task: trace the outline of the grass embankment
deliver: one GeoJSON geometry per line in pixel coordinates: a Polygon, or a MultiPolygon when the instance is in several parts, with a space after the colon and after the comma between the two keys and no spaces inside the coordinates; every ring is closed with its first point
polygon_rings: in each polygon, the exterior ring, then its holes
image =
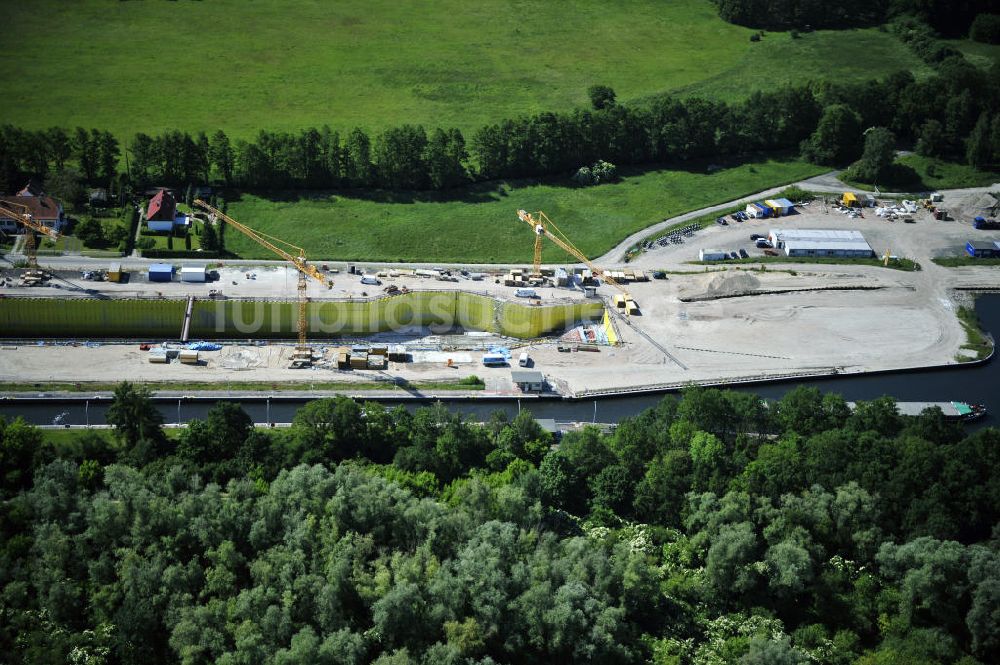
{"type": "Polygon", "coordinates": [[[261,128],[290,131],[326,124],[341,130],[357,126],[373,129],[406,123],[475,129],[489,122],[543,110],[562,110],[587,105],[586,88],[595,83],[609,83],[624,101],[668,91],[727,97],[791,82],[868,79],[902,69],[920,73],[927,69],[891,35],[871,30],[816,32],[793,41],[787,34],[770,34],[756,45],[748,40],[752,30],[721,21],[713,4],[704,0],[634,0],[625,6],[600,0],[579,0],[573,3],[442,0],[431,3],[401,3],[394,0],[283,1],[135,2],[36,0],[4,4],[7,23],[19,27],[5,36],[0,80],[11,103],[5,106],[2,121],[29,128],[91,126],[110,130],[121,138],[173,129],[213,132],[220,127],[236,137],[250,138],[261,128]]]}
{"type": "MultiPolygon", "coordinates": [[[[825,169],[797,160],[770,160],[712,172],[663,170],[627,173],[619,182],[584,188],[537,183],[489,184],[444,194],[397,195],[386,193],[383,198],[351,198],[337,193],[272,200],[248,195],[229,204],[228,214],[254,228],[306,248],[311,259],[493,263],[531,261],[534,234],[516,215],[516,209],[543,210],[586,256],[597,256],[611,249],[619,240],[662,219],[820,173],[825,169]]],[[[226,232],[226,249],[244,258],[273,258],[268,251],[237,233],[226,232]]],[[[562,264],[572,261],[564,252],[546,242],[543,261],[562,264]]]]}
{"type": "MultiPolygon", "coordinates": [[[[469,376],[451,381],[429,381],[409,382],[401,380],[393,381],[304,381],[262,382],[243,381],[223,382],[133,382],[137,386],[145,387],[155,394],[160,391],[252,391],[264,393],[295,391],[343,391],[347,392],[366,391],[393,391],[402,393],[417,391],[477,391],[485,389],[485,384],[479,377],[469,376]]],[[[56,392],[85,393],[113,392],[118,384],[102,382],[40,382],[36,383],[0,383],[0,393],[52,393],[56,392]]]]}
{"type": "Polygon", "coordinates": [[[967,343],[962,345],[962,349],[973,351],[976,355],[972,357],[959,354],[956,358],[959,362],[968,362],[985,358],[992,352],[993,344],[990,338],[985,335],[981,329],[978,317],[974,310],[963,306],[956,311],[958,318],[967,336],[967,343]]]}

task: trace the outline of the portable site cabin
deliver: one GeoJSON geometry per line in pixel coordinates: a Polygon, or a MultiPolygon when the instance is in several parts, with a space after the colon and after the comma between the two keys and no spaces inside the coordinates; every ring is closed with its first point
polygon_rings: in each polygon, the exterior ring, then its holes
{"type": "Polygon", "coordinates": [[[542,392],[545,386],[545,382],[543,374],[537,371],[511,371],[512,382],[523,392],[542,392]]]}
{"type": "Polygon", "coordinates": [[[794,204],[786,198],[780,198],[776,199],[769,199],[764,202],[773,212],[774,216],[782,216],[790,214],[794,208],[794,204]]]}
{"type": "Polygon", "coordinates": [[[148,281],[153,282],[168,282],[172,281],[173,267],[171,264],[156,263],[149,265],[148,274],[148,281]]]}
{"type": "Polygon", "coordinates": [[[616,308],[624,308],[626,305],[626,299],[624,295],[620,294],[615,294],[613,297],[613,303],[616,308]]]}
{"type": "Polygon", "coordinates": [[[970,257],[979,258],[992,258],[1000,256],[1000,242],[984,241],[973,240],[966,243],[966,251],[970,257]]]}
{"type": "Polygon", "coordinates": [[[747,205],[746,210],[747,215],[751,218],[759,219],[760,218],[768,218],[771,214],[771,209],[762,203],[760,202],[755,202],[747,205]]]}
{"type": "Polygon", "coordinates": [[[110,266],[107,272],[107,281],[112,282],[119,283],[123,281],[123,272],[121,263],[117,263],[110,266]]]}
{"type": "Polygon", "coordinates": [[[864,194],[864,202],[866,207],[877,207],[877,202],[874,195],[870,194],[864,194]]]}
{"type": "Polygon", "coordinates": [[[567,286],[569,283],[569,279],[567,271],[563,268],[556,268],[554,275],[554,281],[557,286],[567,286]]]}
{"type": "Polygon", "coordinates": [[[180,270],[180,280],[183,282],[196,282],[201,283],[206,282],[206,268],[203,266],[182,266],[180,270]]]}
{"type": "Polygon", "coordinates": [[[850,207],[860,207],[861,204],[856,195],[852,192],[844,192],[842,196],[841,202],[843,206],[850,207]]]}

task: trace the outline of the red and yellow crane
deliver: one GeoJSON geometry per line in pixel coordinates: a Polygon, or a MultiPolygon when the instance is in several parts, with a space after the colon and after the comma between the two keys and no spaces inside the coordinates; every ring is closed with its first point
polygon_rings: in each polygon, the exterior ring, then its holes
{"type": "Polygon", "coordinates": [[[15,220],[25,227],[25,254],[29,270],[35,270],[39,268],[37,261],[37,249],[34,232],[40,233],[54,240],[58,240],[61,236],[56,230],[35,221],[30,213],[30,208],[22,204],[3,200],[0,204],[0,213],[15,220]]]}
{"type": "Polygon", "coordinates": [[[329,288],[333,286],[332,280],[328,280],[321,272],[308,262],[304,249],[280,239],[257,231],[239,222],[202,200],[197,198],[193,204],[208,212],[212,217],[233,227],[252,240],[292,264],[298,272],[298,310],[297,323],[298,341],[294,361],[298,367],[312,362],[312,352],[307,343],[307,278],[311,278],[329,288]],[[294,254],[283,248],[293,250],[294,254]]]}
{"type": "Polygon", "coordinates": [[[541,266],[542,238],[545,237],[572,256],[586,265],[591,271],[595,277],[600,277],[606,283],[622,291],[628,298],[628,291],[605,271],[594,264],[576,247],[541,210],[533,214],[521,209],[517,211],[518,218],[530,225],[533,229],[536,235],[535,239],[532,276],[541,277],[541,266]]]}

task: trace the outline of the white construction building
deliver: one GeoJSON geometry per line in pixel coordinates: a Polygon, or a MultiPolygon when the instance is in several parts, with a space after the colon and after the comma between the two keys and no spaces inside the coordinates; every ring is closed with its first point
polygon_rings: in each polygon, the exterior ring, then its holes
{"type": "Polygon", "coordinates": [[[782,249],[787,256],[823,257],[828,256],[866,258],[873,257],[874,252],[860,231],[850,230],[801,229],[771,229],[768,238],[775,248],[782,249]]]}

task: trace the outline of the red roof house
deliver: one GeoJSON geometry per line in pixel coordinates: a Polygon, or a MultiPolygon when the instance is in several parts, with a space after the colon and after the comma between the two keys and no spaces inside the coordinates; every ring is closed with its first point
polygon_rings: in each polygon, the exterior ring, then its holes
{"type": "Polygon", "coordinates": [[[169,221],[173,223],[176,211],[176,201],[168,190],[162,189],[150,200],[146,215],[147,221],[169,221]]]}

